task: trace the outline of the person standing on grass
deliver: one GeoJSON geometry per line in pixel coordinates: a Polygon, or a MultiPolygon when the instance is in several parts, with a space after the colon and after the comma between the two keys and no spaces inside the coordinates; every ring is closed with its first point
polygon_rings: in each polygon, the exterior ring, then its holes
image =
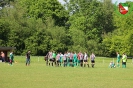
{"type": "Polygon", "coordinates": [[[26,67],[28,65],[29,67],[30,63],[30,51],[28,51],[26,55],[26,67]]]}
{"type": "Polygon", "coordinates": [[[90,56],[92,68],[94,68],[95,62],[95,56],[93,52],[90,56]]]}
{"type": "Polygon", "coordinates": [[[56,54],[54,50],[52,54],[52,58],[53,60],[52,59],[53,62],[51,63],[55,64],[56,67],[56,54]]]}
{"type": "Polygon", "coordinates": [[[73,57],[73,65],[74,67],[78,65],[77,62],[77,56],[76,52],[74,52],[73,57]]]}
{"type": "Polygon", "coordinates": [[[73,54],[74,53],[70,52],[70,66],[73,67],[73,54]]]}
{"type": "Polygon", "coordinates": [[[65,52],[63,56],[64,66],[65,67],[67,67],[67,53],[65,52]]]}
{"type": "Polygon", "coordinates": [[[53,62],[52,53],[53,55],[52,51],[49,51],[49,55],[48,53],[49,57],[48,55],[49,59],[49,66],[52,65],[53,67],[53,62]]]}
{"type": "Polygon", "coordinates": [[[49,57],[48,53],[49,54],[48,52],[44,58],[46,62],[46,66],[48,66],[48,55],[49,57]]]}
{"type": "Polygon", "coordinates": [[[65,57],[66,55],[66,64],[68,67],[69,62],[68,53],[67,51],[65,57]]]}
{"type": "Polygon", "coordinates": [[[117,67],[120,67],[119,61],[120,63],[120,55],[117,51],[117,67]]]}
{"type": "Polygon", "coordinates": [[[60,66],[62,66],[63,62],[63,55],[61,51],[60,53],[60,66]]]}
{"type": "Polygon", "coordinates": [[[67,52],[67,66],[70,66],[70,52],[67,52]]]}
{"type": "Polygon", "coordinates": [[[123,53],[122,60],[122,68],[126,68],[127,57],[125,53],[123,53]]]}
{"type": "Polygon", "coordinates": [[[77,58],[78,62],[78,67],[80,64],[80,56],[81,52],[79,52],[77,56],[78,60],[77,58]]]}
{"type": "Polygon", "coordinates": [[[59,52],[56,56],[56,63],[57,61],[56,66],[58,66],[59,68],[60,62],[60,54],[59,52]]]}
{"type": "Polygon", "coordinates": [[[84,54],[84,66],[85,68],[87,64],[89,68],[88,57],[88,56],[86,52],[84,54]]]}
{"type": "Polygon", "coordinates": [[[5,55],[3,51],[1,53],[2,62],[5,62],[5,55]]]}
{"type": "Polygon", "coordinates": [[[83,53],[81,51],[79,55],[80,61],[80,66],[83,67],[83,53]]]}
{"type": "Polygon", "coordinates": [[[10,65],[13,66],[12,64],[14,57],[13,52],[10,53],[10,59],[9,57],[10,61],[10,65]]]}

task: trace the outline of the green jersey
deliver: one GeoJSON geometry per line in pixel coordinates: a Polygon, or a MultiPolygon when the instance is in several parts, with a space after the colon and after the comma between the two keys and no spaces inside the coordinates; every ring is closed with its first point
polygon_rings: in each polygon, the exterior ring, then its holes
{"type": "Polygon", "coordinates": [[[74,60],[77,60],[77,54],[74,54],[73,57],[74,60]]]}
{"type": "Polygon", "coordinates": [[[118,53],[117,58],[119,61],[120,59],[120,55],[118,53]]]}
{"type": "Polygon", "coordinates": [[[13,60],[14,56],[13,57],[13,53],[10,53],[10,59],[13,60]]]}
{"type": "Polygon", "coordinates": [[[54,52],[52,55],[53,58],[56,58],[56,54],[54,52]]]}

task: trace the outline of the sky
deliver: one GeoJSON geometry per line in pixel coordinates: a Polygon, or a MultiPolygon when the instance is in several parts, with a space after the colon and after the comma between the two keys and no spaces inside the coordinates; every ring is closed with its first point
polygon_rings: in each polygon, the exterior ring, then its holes
{"type": "MultiPolygon", "coordinates": [[[[117,1],[119,1],[117,3],[123,2],[121,3],[123,3],[127,1],[133,1],[133,0],[113,0],[111,1],[114,3],[117,1]]],[[[60,2],[63,4],[64,4],[64,1],[62,0],[57,0],[60,2]]]]}
{"type": "Polygon", "coordinates": [[[111,1],[114,3],[117,1],[118,1],[118,3],[122,2],[123,3],[127,1],[133,1],[133,0],[113,0],[111,1]]]}

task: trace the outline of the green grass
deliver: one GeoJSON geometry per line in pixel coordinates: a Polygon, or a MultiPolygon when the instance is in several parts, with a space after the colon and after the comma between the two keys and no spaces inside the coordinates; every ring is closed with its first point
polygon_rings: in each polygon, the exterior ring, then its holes
{"type": "Polygon", "coordinates": [[[8,63],[0,63],[0,88],[132,88],[133,82],[133,64],[131,63],[132,61],[130,58],[127,63],[127,68],[108,68],[109,62],[114,59],[111,58],[106,58],[102,57],[96,58],[96,63],[95,68],[87,68],[75,67],[77,68],[69,67],[49,67],[45,65],[45,60],[44,62],[43,57],[31,57],[31,65],[29,66],[25,66],[25,57],[23,56],[15,56],[15,61],[17,61],[17,63],[13,63],[13,66],[8,65],[8,63]]]}

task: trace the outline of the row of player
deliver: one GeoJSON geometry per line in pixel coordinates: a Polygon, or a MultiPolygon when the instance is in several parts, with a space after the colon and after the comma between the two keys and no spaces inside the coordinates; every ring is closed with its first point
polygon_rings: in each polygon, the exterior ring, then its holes
{"type": "MultiPolygon", "coordinates": [[[[46,65],[48,66],[52,65],[50,66],[55,66],[53,65],[58,66],[64,65],[62,66],[66,67],[69,66],[76,67],[74,66],[79,66],[83,67],[84,65],[84,68],[87,64],[89,68],[88,59],[89,58],[86,52],[82,53],[82,52],[77,53],[75,52],[65,52],[64,54],[62,53],[57,53],[57,54],[53,51],[54,52],[50,51],[50,53],[49,51],[45,57],[46,65]]],[[[93,52],[90,56],[91,64],[93,68],[95,64],[95,56],[93,52]]]]}

